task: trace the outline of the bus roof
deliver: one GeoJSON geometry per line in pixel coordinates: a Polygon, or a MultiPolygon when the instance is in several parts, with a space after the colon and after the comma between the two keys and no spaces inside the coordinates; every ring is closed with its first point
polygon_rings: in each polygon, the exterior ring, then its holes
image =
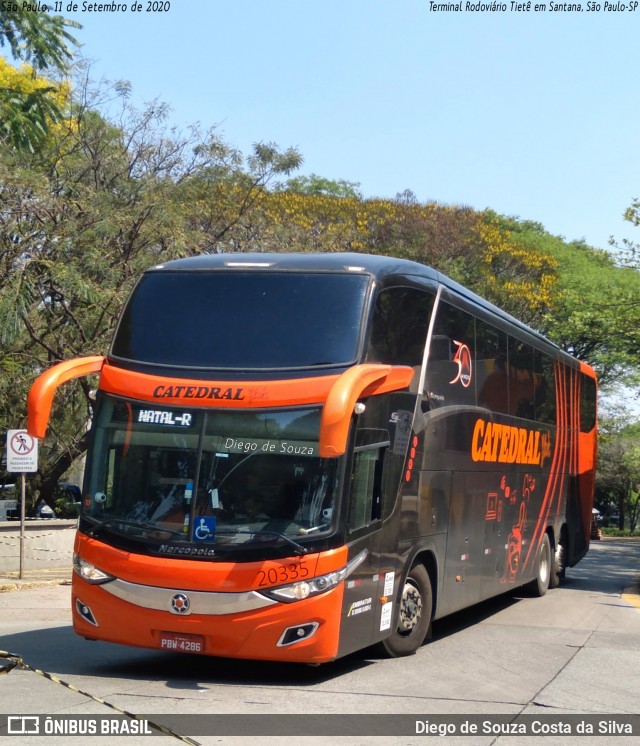
{"type": "Polygon", "coordinates": [[[393,257],[344,252],[331,253],[239,253],[200,255],[183,259],[174,260],[152,267],[149,271],[167,270],[190,271],[225,269],[259,269],[321,271],[358,271],[365,272],[379,278],[399,274],[410,274],[435,279],[439,276],[436,271],[420,263],[393,257]]]}
{"type": "Polygon", "coordinates": [[[510,327],[518,330],[539,344],[553,350],[567,362],[576,359],[542,334],[442,273],[426,265],[413,261],[395,257],[347,252],[319,253],[254,253],[205,254],[166,262],[150,268],[147,272],[175,271],[182,272],[224,270],[235,271],[260,271],[355,272],[369,274],[379,283],[389,278],[404,276],[418,278],[439,284],[510,327]]]}

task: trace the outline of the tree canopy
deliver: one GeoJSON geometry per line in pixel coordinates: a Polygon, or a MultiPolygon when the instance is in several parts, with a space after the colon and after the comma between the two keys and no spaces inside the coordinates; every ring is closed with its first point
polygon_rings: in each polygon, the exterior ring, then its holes
{"type": "Polygon", "coordinates": [[[18,4],[16,9],[3,9],[0,13],[0,47],[8,47],[13,57],[31,64],[37,70],[54,70],[65,73],[73,59],[73,48],[79,44],[68,29],[81,27],[78,23],[39,9],[35,11],[30,4],[18,4]]]}
{"type": "Polygon", "coordinates": [[[619,257],[607,251],[594,249],[583,242],[569,242],[547,233],[540,224],[503,219],[521,245],[551,256],[556,264],[556,279],[552,301],[541,318],[533,324],[568,352],[589,363],[596,369],[602,386],[623,382],[635,385],[640,368],[640,274],[637,269],[626,265],[619,257]]]}
{"type": "Polygon", "coordinates": [[[617,529],[623,530],[628,526],[633,534],[640,524],[640,423],[631,421],[628,412],[619,405],[607,408],[602,414],[600,421],[599,458],[596,485],[596,503],[606,518],[617,517],[617,529]]]}
{"type": "Polygon", "coordinates": [[[0,48],[7,48],[14,59],[25,63],[18,72],[0,56],[0,142],[8,143],[15,149],[33,152],[38,149],[47,135],[50,125],[59,122],[65,114],[65,105],[68,99],[68,86],[53,81],[51,75],[65,75],[73,58],[72,48],[78,44],[68,29],[81,27],[77,23],[24,4],[14,9],[4,9],[0,11],[0,48]],[[49,77],[40,77],[42,72],[48,73],[49,77]]]}

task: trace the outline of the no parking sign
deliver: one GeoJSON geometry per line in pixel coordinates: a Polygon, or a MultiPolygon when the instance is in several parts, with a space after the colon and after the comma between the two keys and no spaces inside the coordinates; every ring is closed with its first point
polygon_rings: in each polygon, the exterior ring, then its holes
{"type": "Polygon", "coordinates": [[[23,429],[18,430],[9,430],[7,434],[7,444],[6,448],[7,458],[7,471],[12,472],[27,473],[36,472],[38,468],[38,440],[30,435],[23,429]]]}

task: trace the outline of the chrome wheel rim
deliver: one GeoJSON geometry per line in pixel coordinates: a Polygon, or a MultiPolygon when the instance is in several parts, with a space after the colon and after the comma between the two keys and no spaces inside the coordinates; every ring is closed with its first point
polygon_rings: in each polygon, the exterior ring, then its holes
{"type": "Polygon", "coordinates": [[[419,590],[415,584],[409,578],[404,585],[399,612],[398,628],[398,632],[403,635],[407,635],[411,633],[419,623],[422,611],[422,597],[419,590]]]}

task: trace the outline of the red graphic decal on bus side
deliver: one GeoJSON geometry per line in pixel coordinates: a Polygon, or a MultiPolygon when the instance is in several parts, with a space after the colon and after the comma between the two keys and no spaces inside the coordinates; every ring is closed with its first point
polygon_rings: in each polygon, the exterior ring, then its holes
{"type": "Polygon", "coordinates": [[[505,505],[514,509],[517,504],[517,520],[511,527],[505,548],[505,561],[504,572],[500,580],[501,583],[513,583],[522,575],[523,563],[522,559],[524,543],[523,539],[530,501],[538,483],[533,475],[525,474],[523,478],[522,489],[520,493],[509,485],[506,474],[502,476],[499,491],[488,493],[485,521],[502,521],[505,505]]]}
{"type": "Polygon", "coordinates": [[[524,562],[524,568],[531,570],[536,560],[542,539],[553,516],[559,513],[566,490],[567,475],[577,473],[578,465],[578,453],[577,442],[580,423],[579,372],[556,362],[555,367],[555,379],[557,408],[556,413],[556,441],[547,485],[542,504],[524,562]]]}
{"type": "Polygon", "coordinates": [[[517,523],[513,525],[507,542],[505,566],[505,571],[501,582],[506,582],[513,583],[518,576],[522,565],[523,536],[530,498],[533,491],[535,490],[536,482],[535,478],[527,474],[524,479],[518,514],[518,519],[517,523]]]}
{"type": "Polygon", "coordinates": [[[458,347],[452,361],[458,365],[458,370],[456,376],[448,383],[454,384],[459,381],[463,387],[468,388],[472,380],[472,359],[469,347],[464,343],[453,340],[458,347]]]}

